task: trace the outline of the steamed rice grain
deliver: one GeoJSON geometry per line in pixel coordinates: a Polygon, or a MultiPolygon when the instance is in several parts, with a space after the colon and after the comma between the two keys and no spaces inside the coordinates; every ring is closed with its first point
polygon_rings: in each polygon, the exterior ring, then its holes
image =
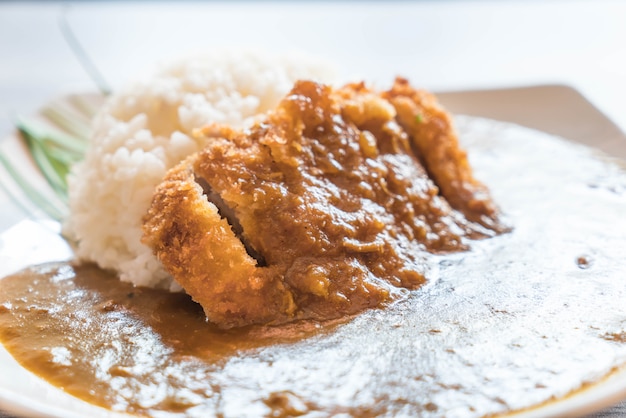
{"type": "Polygon", "coordinates": [[[100,267],[117,271],[121,280],[144,286],[179,289],[147,246],[140,242],[142,217],[149,207],[154,189],[169,168],[204,147],[204,138],[194,135],[195,130],[209,123],[224,123],[238,128],[248,125],[260,114],[274,107],[297,79],[329,80],[331,72],[328,67],[307,56],[281,56],[240,51],[230,51],[183,59],[165,66],[153,75],[113,95],[106,103],[94,122],[90,146],[83,161],[74,167],[68,179],[70,215],[64,225],[64,235],[76,242],[76,255],[80,259],[97,263],[100,267]]]}

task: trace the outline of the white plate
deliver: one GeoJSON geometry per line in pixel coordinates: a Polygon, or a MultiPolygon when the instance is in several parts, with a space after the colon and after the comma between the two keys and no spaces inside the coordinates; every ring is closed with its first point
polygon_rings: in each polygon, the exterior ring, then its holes
{"type": "MultiPolygon", "coordinates": [[[[0,346],[0,409],[22,416],[69,417],[91,416],[96,417],[120,416],[119,415],[91,405],[70,396],[43,381],[21,367],[13,359],[4,349],[0,346]]],[[[626,370],[622,369],[616,371],[606,378],[602,378],[610,369],[626,362],[626,353],[617,350],[612,361],[580,364],[581,373],[575,374],[580,381],[568,382],[564,390],[571,390],[587,379],[595,382],[582,389],[552,402],[544,403],[514,415],[522,418],[553,416],[581,416],[610,406],[622,399],[626,398],[626,370]]],[[[30,264],[67,258],[71,255],[71,251],[56,234],[57,224],[24,220],[16,223],[0,236],[0,275],[4,275],[30,264]]],[[[462,125],[462,132],[471,136],[511,136],[518,139],[541,140],[542,134],[511,125],[464,117],[462,125]]],[[[17,219],[24,217],[16,207],[9,209],[2,207],[17,219]]]]}

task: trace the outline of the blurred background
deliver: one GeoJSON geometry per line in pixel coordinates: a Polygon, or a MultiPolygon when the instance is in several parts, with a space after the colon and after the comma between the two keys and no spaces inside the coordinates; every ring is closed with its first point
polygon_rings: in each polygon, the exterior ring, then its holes
{"type": "Polygon", "coordinates": [[[438,91],[447,91],[547,84],[566,84],[578,90],[626,131],[626,2],[617,0],[559,1],[472,1],[433,0],[384,2],[279,1],[141,2],[104,1],[86,2],[0,2],[0,132],[7,133],[11,127],[8,115],[32,112],[45,101],[62,94],[95,90],[95,86],[77,60],[60,28],[60,21],[64,20],[110,85],[114,88],[133,79],[156,62],[193,51],[229,45],[278,50],[298,50],[316,54],[334,63],[343,78],[363,77],[386,86],[397,73],[409,77],[415,85],[438,91]]]}

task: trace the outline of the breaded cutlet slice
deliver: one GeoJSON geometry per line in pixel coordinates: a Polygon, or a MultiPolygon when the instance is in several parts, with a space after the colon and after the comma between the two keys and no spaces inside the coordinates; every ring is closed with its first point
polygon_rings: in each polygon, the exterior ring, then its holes
{"type": "Polygon", "coordinates": [[[144,219],[144,242],[152,248],[170,274],[203,308],[209,320],[224,328],[255,324],[276,324],[298,319],[328,320],[354,314],[367,308],[378,307],[425,283],[429,254],[466,250],[468,239],[490,236],[506,230],[485,186],[474,178],[465,153],[460,147],[448,114],[426,93],[412,89],[405,79],[397,79],[392,89],[383,93],[371,90],[361,82],[337,89],[310,81],[297,82],[290,93],[264,119],[248,129],[237,131],[225,126],[209,125],[199,132],[209,139],[207,148],[172,169],[155,192],[151,208],[144,219]]]}

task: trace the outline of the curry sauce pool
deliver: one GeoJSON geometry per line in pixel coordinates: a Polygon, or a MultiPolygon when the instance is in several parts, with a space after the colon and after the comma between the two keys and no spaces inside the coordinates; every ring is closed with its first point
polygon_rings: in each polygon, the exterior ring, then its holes
{"type": "Polygon", "coordinates": [[[475,417],[518,410],[563,396],[599,379],[626,361],[626,261],[623,253],[626,237],[626,176],[621,165],[596,157],[587,149],[521,128],[474,119],[460,119],[460,128],[478,177],[485,180],[515,229],[512,233],[473,243],[469,252],[431,258],[435,278],[400,302],[383,309],[368,311],[339,324],[302,327],[249,328],[243,331],[216,331],[204,323],[201,310],[182,295],[172,296],[169,309],[158,309],[157,293],[143,293],[105,277],[86,301],[107,321],[96,321],[75,298],[83,291],[70,290],[87,279],[81,278],[92,267],[44,266],[49,272],[18,283],[24,291],[14,298],[6,292],[18,279],[0,279],[0,324],[2,344],[26,367],[69,392],[94,403],[107,404],[97,397],[106,392],[112,409],[156,416],[247,416],[345,413],[351,415],[475,417]],[[93,327],[93,341],[79,351],[85,356],[95,355],[91,347],[108,347],[112,354],[103,357],[89,373],[98,376],[106,387],[84,385],[71,369],[81,365],[71,357],[71,335],[60,336],[66,326],[93,327]],[[66,294],[64,301],[52,300],[47,306],[35,301],[36,288],[46,281],[66,294]],[[74,310],[74,325],[67,324],[68,319],[59,315],[59,323],[39,330],[34,321],[38,316],[53,317],[56,309],[74,310]],[[153,304],[143,318],[129,307],[144,296],[153,304]],[[17,341],[18,335],[29,332],[40,351],[17,341]],[[193,341],[193,328],[216,338],[202,348],[202,336],[193,341]],[[192,348],[176,343],[188,331],[192,348]],[[22,318],[26,327],[9,329],[10,322],[22,318]],[[141,377],[142,368],[152,365],[160,370],[141,377]],[[145,341],[134,347],[126,342],[136,335],[145,341]],[[44,278],[58,267],[62,268],[58,279],[44,278]],[[170,332],[158,320],[171,322],[170,332]],[[580,258],[590,261],[582,269],[580,258]],[[119,301],[109,295],[119,291],[119,301]]]}
{"type": "Polygon", "coordinates": [[[52,263],[31,268],[1,281],[2,301],[0,305],[0,339],[8,350],[27,368],[46,378],[55,385],[83,399],[108,408],[143,414],[153,410],[183,411],[193,406],[219,397],[219,386],[211,378],[211,374],[230,357],[272,344],[285,344],[309,336],[320,327],[313,322],[278,329],[257,327],[223,331],[208,323],[201,308],[185,294],[156,289],[135,287],[92,265],[75,265],[64,263],[52,263]]]}

